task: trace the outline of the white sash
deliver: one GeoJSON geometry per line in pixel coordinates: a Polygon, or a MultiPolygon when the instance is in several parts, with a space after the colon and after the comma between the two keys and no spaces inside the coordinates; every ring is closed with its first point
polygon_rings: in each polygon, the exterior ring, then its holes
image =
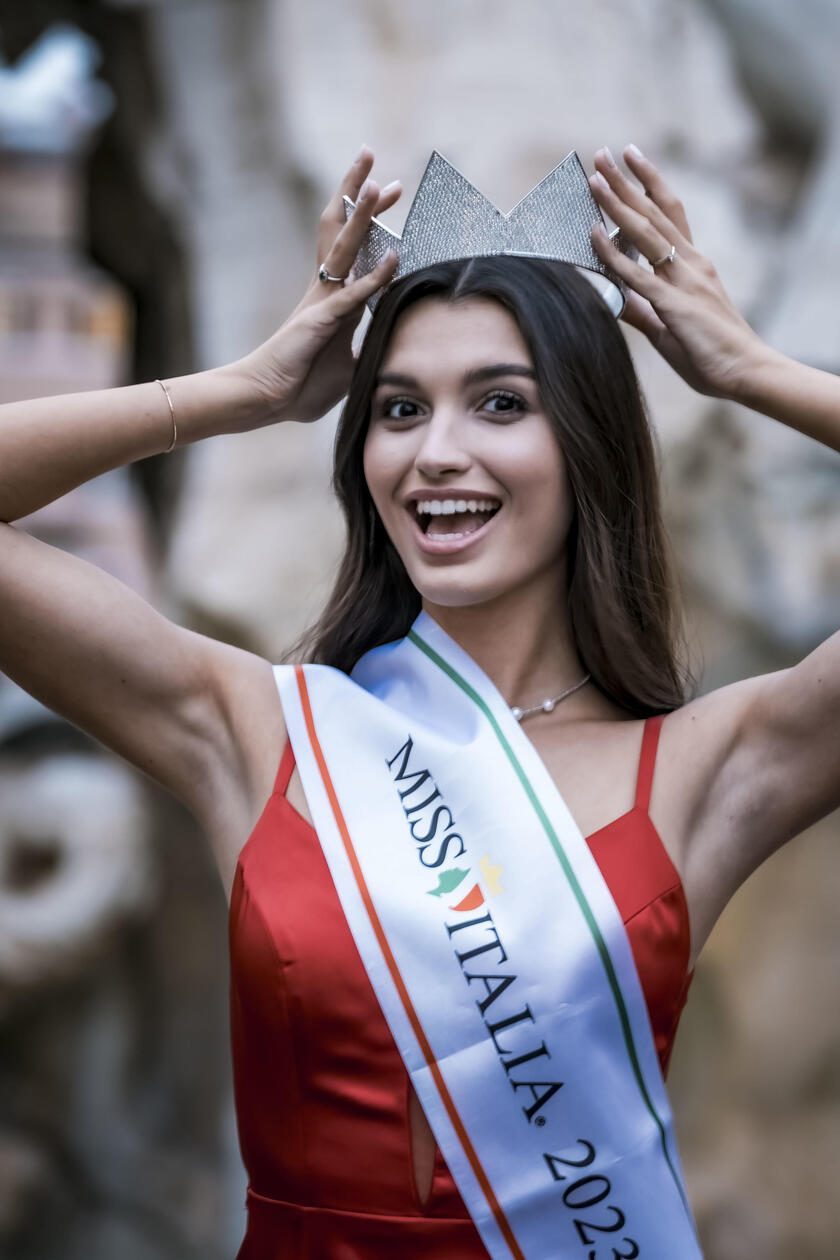
{"type": "Polygon", "coordinates": [[[489,679],[429,616],[421,613],[407,639],[374,650],[361,659],[350,677],[324,666],[276,667],[277,683],[307,802],[359,953],[443,1155],[490,1255],[497,1260],[694,1260],[701,1256],[681,1174],[670,1114],[643,995],[623,923],[593,857],[544,765],[489,679]]]}

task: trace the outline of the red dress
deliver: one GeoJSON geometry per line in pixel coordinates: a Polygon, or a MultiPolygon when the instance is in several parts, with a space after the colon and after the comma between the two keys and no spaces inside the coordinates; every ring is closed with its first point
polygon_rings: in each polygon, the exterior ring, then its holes
{"type": "MultiPolygon", "coordinates": [[[[429,1200],[421,1202],[415,1189],[408,1116],[409,1080],[351,936],[316,833],[284,796],[295,761],[287,744],[272,795],[240,855],[233,886],[230,915],[232,1048],[240,1145],[249,1178],[247,1233],[237,1260],[487,1260],[487,1253],[438,1150],[429,1200]]],[[[634,808],[586,839],[624,920],[645,996],[660,1062],[664,1073],[691,978],[688,914],[681,881],[647,813],[661,716],[645,722],[634,808]]]]}

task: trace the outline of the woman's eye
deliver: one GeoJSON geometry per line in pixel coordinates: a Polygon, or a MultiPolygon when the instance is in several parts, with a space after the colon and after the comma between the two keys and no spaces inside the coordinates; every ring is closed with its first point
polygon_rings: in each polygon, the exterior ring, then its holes
{"type": "Polygon", "coordinates": [[[380,414],[383,418],[396,419],[403,419],[412,418],[418,414],[417,404],[410,399],[400,398],[392,398],[384,401],[381,405],[380,414]]]}
{"type": "MultiPolygon", "coordinates": [[[[481,409],[500,416],[516,415],[528,409],[524,399],[511,391],[497,390],[482,400],[481,409]]],[[[409,398],[395,397],[383,400],[378,409],[379,416],[384,419],[400,420],[416,418],[421,412],[421,405],[409,398]]]]}
{"type": "Polygon", "coordinates": [[[514,393],[506,391],[496,391],[486,398],[483,404],[484,409],[496,414],[515,414],[526,409],[526,403],[522,398],[514,393]]]}

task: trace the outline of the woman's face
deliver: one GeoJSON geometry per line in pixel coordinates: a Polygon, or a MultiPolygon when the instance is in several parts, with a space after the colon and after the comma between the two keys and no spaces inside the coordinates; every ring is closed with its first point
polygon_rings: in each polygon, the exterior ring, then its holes
{"type": "Polygon", "coordinates": [[[397,323],[377,380],[364,452],[365,475],[376,508],[410,578],[426,605],[465,606],[487,602],[539,583],[549,583],[557,592],[573,505],[563,457],[538,393],[531,358],[515,319],[497,302],[477,297],[450,303],[429,297],[410,307],[397,323]]]}

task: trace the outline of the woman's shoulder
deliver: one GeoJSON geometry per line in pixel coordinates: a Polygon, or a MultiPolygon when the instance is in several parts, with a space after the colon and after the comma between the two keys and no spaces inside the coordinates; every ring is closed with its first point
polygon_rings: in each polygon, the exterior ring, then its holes
{"type": "Polygon", "coordinates": [[[237,852],[243,836],[250,831],[271,791],[287,736],[285,723],[272,663],[265,657],[227,643],[207,640],[207,685],[213,697],[216,714],[215,733],[202,783],[196,785],[196,801],[188,802],[207,833],[220,866],[226,869],[229,857],[237,852]]]}
{"type": "Polygon", "coordinates": [[[749,836],[761,817],[761,799],[767,768],[757,763],[752,735],[755,710],[766,689],[767,675],[742,679],[706,692],[668,713],[662,721],[650,810],[655,825],[669,836],[691,909],[695,956],[732,894],[764,858],[754,855],[749,836]]]}
{"type": "Polygon", "coordinates": [[[752,708],[761,695],[765,676],[756,676],[732,682],[696,696],[664,715],[661,728],[659,757],[664,777],[680,778],[685,796],[694,799],[698,808],[714,788],[714,784],[741,744],[752,708]]]}

